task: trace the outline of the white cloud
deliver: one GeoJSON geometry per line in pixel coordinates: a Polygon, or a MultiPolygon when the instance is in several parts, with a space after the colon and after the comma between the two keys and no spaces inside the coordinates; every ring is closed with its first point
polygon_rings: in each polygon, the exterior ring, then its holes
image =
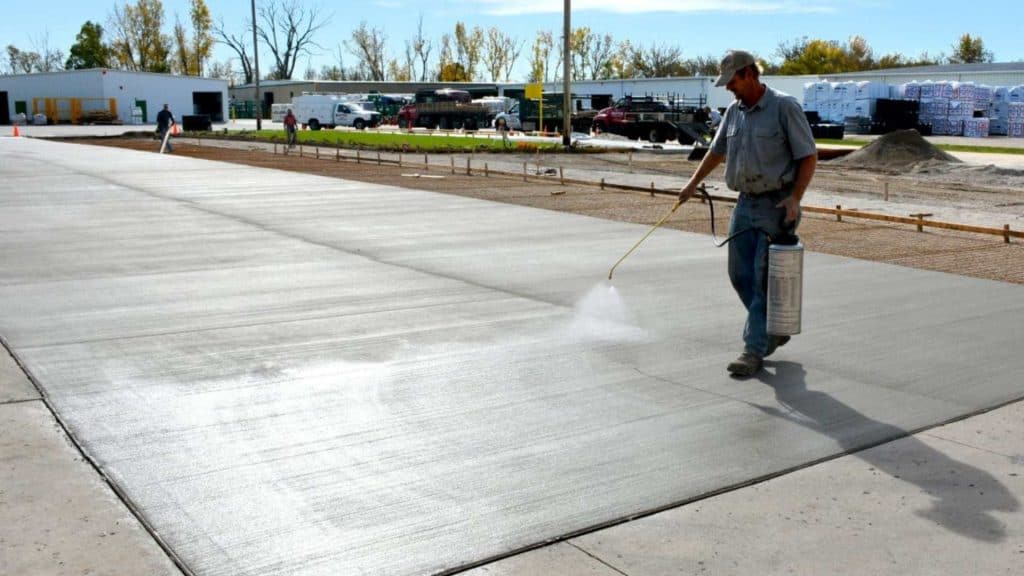
{"type": "MultiPolygon", "coordinates": [[[[583,0],[573,0],[571,5],[573,13],[588,11],[630,14],[656,12],[677,13],[710,12],[751,13],[799,13],[830,12],[834,11],[834,3],[817,0],[794,1],[789,0],[583,0]]],[[[483,12],[494,15],[514,15],[538,13],[562,13],[563,3],[556,0],[479,0],[475,3],[483,7],[483,12]]]]}

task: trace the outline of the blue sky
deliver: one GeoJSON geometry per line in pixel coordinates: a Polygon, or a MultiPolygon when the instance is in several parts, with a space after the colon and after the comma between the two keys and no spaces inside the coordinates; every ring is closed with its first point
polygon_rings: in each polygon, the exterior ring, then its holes
{"type": "MultiPolygon", "coordinates": [[[[646,45],[653,43],[680,46],[685,56],[719,55],[728,48],[745,48],[771,60],[777,44],[804,36],[843,41],[855,33],[865,37],[877,56],[894,52],[916,56],[925,50],[932,55],[950,52],[952,43],[964,33],[981,36],[998,61],[1024,61],[1024,43],[1020,39],[1020,1],[992,0],[978,4],[959,1],[849,0],[834,2],[815,0],[573,0],[573,26],[588,26],[597,33],[611,33],[615,39],[646,45]]],[[[456,21],[484,28],[495,26],[528,43],[515,75],[525,74],[525,54],[538,29],[561,31],[563,1],[556,0],[296,0],[331,16],[331,23],[315,37],[324,50],[308,62],[316,68],[335,62],[339,45],[361,21],[383,30],[388,38],[389,57],[400,57],[405,41],[414,35],[419,17],[423,16],[424,34],[437,43],[443,33],[451,32],[456,21]]],[[[49,0],[45,2],[5,2],[0,23],[0,43],[32,51],[44,42],[66,54],[83,22],[90,19],[105,25],[116,2],[100,0],[49,0]]],[[[250,4],[245,0],[206,0],[215,19],[223,18],[229,30],[241,32],[250,4]]],[[[168,33],[177,13],[187,23],[189,0],[164,0],[168,33]]],[[[234,56],[226,47],[216,47],[215,58],[221,60],[234,56]]],[[[305,70],[308,61],[302,60],[295,70],[298,77],[305,70]]],[[[345,53],[345,65],[355,64],[355,57],[345,53]]],[[[265,70],[268,56],[261,52],[265,70]]]]}

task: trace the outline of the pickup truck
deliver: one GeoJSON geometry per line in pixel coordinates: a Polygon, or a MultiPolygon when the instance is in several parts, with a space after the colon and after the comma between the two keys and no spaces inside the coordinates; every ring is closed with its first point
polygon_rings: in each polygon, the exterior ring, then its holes
{"type": "Polygon", "coordinates": [[[367,127],[377,127],[381,121],[381,113],[364,109],[356,102],[346,100],[339,96],[318,94],[304,95],[293,98],[291,106],[297,120],[301,125],[315,131],[324,128],[332,129],[337,126],[348,126],[361,130],[367,127]]]}
{"type": "Polygon", "coordinates": [[[616,102],[613,106],[600,110],[593,120],[593,131],[598,132],[606,132],[623,136],[633,139],[642,138],[654,143],[678,139],[681,144],[692,144],[709,140],[710,129],[707,125],[707,118],[700,106],[703,102],[686,103],[676,102],[671,103],[649,97],[637,98],[628,97],[616,102]]]}

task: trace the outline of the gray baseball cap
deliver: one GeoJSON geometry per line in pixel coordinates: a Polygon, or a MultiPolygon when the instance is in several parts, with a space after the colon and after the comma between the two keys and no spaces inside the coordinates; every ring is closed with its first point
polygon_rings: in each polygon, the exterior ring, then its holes
{"type": "Polygon", "coordinates": [[[737,71],[751,65],[756,65],[756,59],[751,53],[740,50],[729,50],[722,59],[720,65],[720,75],[715,84],[716,87],[725,86],[737,71]]]}

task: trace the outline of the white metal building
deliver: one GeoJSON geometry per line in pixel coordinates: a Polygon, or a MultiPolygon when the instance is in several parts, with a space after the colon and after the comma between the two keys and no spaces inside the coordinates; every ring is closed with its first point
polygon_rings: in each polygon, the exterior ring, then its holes
{"type": "Polygon", "coordinates": [[[227,116],[228,88],[226,80],[141,72],[133,72],[103,69],[88,69],[22,75],[0,76],[0,124],[8,124],[15,115],[22,113],[30,118],[39,113],[45,114],[51,122],[78,122],[91,113],[105,112],[126,124],[141,124],[154,123],[157,112],[167,103],[179,122],[183,115],[207,114],[213,122],[224,122],[227,116]]]}

